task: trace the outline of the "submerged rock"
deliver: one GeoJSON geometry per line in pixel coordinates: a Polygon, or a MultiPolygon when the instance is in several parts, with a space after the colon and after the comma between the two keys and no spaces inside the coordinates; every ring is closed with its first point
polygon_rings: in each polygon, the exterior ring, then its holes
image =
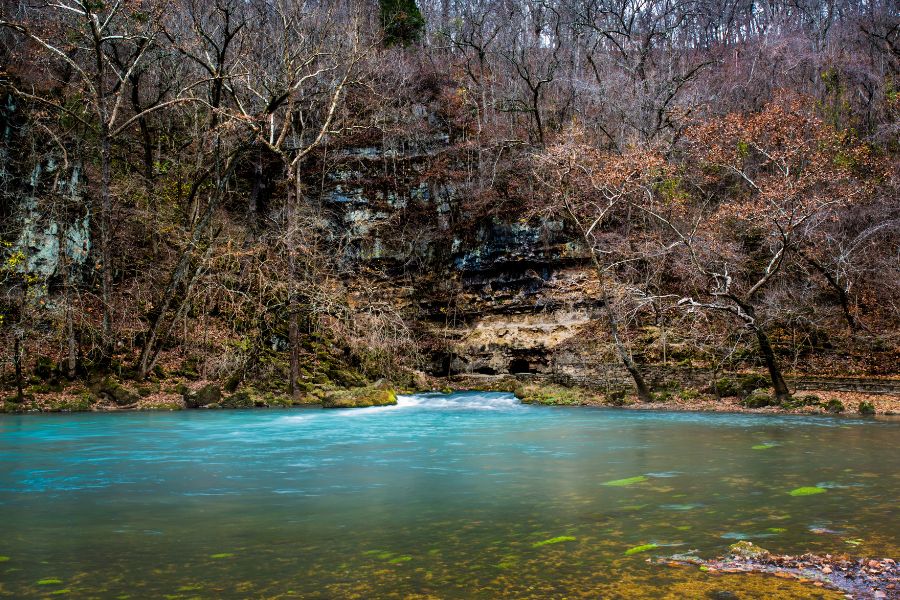
{"type": "Polygon", "coordinates": [[[819,587],[838,590],[846,593],[848,598],[860,599],[889,598],[900,598],[900,570],[895,560],[889,558],[877,559],[852,559],[845,556],[804,554],[799,556],[773,554],[749,542],[743,541],[730,546],[728,555],[714,560],[705,560],[692,556],[672,556],[659,559],[658,563],[670,566],[680,566],[699,567],[701,571],[713,573],[760,573],[785,578],[790,578],[819,587]]]}

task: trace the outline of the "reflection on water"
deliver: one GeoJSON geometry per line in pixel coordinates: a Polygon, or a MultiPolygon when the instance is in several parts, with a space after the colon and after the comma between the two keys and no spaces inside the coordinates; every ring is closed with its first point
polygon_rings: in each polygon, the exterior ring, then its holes
{"type": "Polygon", "coordinates": [[[900,454],[896,449],[900,423],[846,418],[682,413],[521,406],[507,393],[400,396],[398,406],[342,411],[310,410],[4,416],[0,421],[0,596],[18,598],[63,594],[71,597],[272,598],[494,598],[692,598],[726,591],[745,598],[829,598],[842,596],[762,576],[720,576],[647,564],[646,558],[695,550],[704,556],[720,554],[735,540],[748,539],[777,552],[815,551],[898,557],[896,497],[900,496],[900,454]],[[790,495],[805,486],[822,490],[812,495],[790,495]]]}

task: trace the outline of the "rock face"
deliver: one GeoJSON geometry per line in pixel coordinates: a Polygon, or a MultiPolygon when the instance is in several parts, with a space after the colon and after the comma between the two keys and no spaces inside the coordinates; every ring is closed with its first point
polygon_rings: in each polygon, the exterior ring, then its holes
{"type": "MultiPolygon", "coordinates": [[[[586,366],[613,371],[617,378],[625,375],[611,351],[590,342],[604,337],[592,335],[602,316],[601,292],[586,253],[560,220],[536,219],[527,223],[497,214],[476,214],[470,203],[459,200],[472,191],[462,189],[464,183],[450,178],[436,179],[428,175],[434,165],[445,159],[448,141],[437,136],[427,142],[395,148],[362,148],[345,152],[328,176],[324,198],[335,216],[334,230],[348,233],[349,241],[345,255],[346,263],[374,267],[386,274],[384,286],[398,310],[418,327],[430,350],[425,368],[431,375],[537,373],[584,374],[586,366]],[[386,188],[383,172],[393,174],[386,188]]],[[[370,290],[360,289],[359,297],[366,296],[370,290]]]]}

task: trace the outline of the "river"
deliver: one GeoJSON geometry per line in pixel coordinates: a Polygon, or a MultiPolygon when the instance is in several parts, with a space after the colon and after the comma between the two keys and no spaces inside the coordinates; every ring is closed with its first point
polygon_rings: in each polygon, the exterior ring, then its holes
{"type": "Polygon", "coordinates": [[[762,575],[713,575],[692,569],[661,566],[645,559],[693,551],[706,558],[719,554],[742,538],[779,553],[822,552],[899,557],[900,421],[843,417],[635,411],[617,409],[523,406],[509,393],[471,393],[401,396],[396,407],[342,410],[320,409],[101,413],[0,416],[0,597],[159,598],[838,598],[842,595],[762,575]]]}

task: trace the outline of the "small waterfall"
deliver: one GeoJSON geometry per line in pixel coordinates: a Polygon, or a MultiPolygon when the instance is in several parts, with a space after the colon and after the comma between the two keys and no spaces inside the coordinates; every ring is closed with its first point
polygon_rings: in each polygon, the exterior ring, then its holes
{"type": "Polygon", "coordinates": [[[427,393],[408,395],[397,395],[397,408],[410,408],[410,407],[441,410],[508,410],[522,407],[519,401],[513,394],[506,392],[459,392],[450,394],[436,393],[427,393]]]}

